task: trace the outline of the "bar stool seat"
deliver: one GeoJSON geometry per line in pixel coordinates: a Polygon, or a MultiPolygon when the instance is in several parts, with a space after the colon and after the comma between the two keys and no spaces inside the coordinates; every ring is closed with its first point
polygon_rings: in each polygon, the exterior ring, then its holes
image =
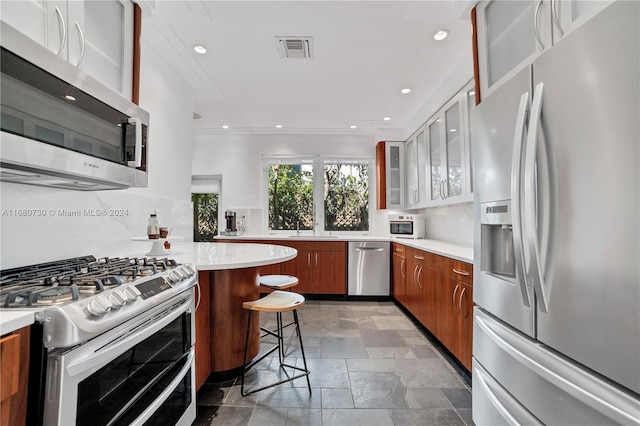
{"type": "Polygon", "coordinates": [[[299,281],[297,277],[288,275],[262,275],[259,279],[259,283],[263,286],[269,288],[273,290],[281,290],[288,289],[297,285],[299,281]]]}
{"type": "Polygon", "coordinates": [[[297,311],[298,308],[304,305],[306,299],[302,295],[289,291],[276,290],[262,298],[256,300],[244,302],[242,306],[249,311],[246,336],[241,387],[241,394],[244,396],[290,381],[306,376],[310,394],[311,392],[310,381],[308,377],[310,373],[307,366],[300,329],[297,311]],[[261,312],[275,312],[277,315],[277,328],[273,333],[277,339],[277,344],[269,349],[264,354],[247,364],[247,357],[248,345],[251,328],[251,317],[254,311],[261,312]],[[284,366],[301,372],[301,373],[275,383],[245,392],[244,388],[245,376],[248,371],[257,364],[276,350],[278,350],[280,368],[284,371],[284,366]],[[293,366],[285,363],[286,353],[285,355],[282,318],[282,312],[293,312],[295,331],[299,339],[300,349],[302,356],[304,368],[293,366]]]}

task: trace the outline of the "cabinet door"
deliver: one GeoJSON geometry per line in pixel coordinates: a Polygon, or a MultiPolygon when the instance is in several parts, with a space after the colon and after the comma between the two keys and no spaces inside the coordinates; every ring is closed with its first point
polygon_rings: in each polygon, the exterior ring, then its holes
{"type": "Polygon", "coordinates": [[[556,0],[554,4],[555,8],[554,15],[554,44],[563,37],[583,24],[613,2],[615,0],[556,0]]]}
{"type": "Polygon", "coordinates": [[[429,162],[429,175],[430,185],[428,198],[431,202],[443,199],[442,186],[442,177],[443,173],[442,162],[442,150],[440,125],[441,121],[440,117],[437,114],[428,124],[429,162]]]}
{"type": "Polygon", "coordinates": [[[386,197],[388,209],[403,209],[405,204],[404,199],[405,193],[404,180],[404,161],[405,157],[404,150],[404,142],[386,142],[386,186],[387,190],[386,197]]]}
{"type": "Polygon", "coordinates": [[[403,305],[406,305],[407,279],[407,260],[405,254],[405,247],[397,243],[392,243],[393,254],[392,255],[392,269],[393,285],[392,289],[394,298],[403,305]]]}
{"type": "Polygon", "coordinates": [[[529,63],[543,50],[550,47],[552,43],[551,16],[550,1],[516,1],[494,0],[478,4],[476,17],[477,23],[478,63],[479,67],[481,92],[484,99],[503,82],[509,79],[529,63]]]}
{"type": "Polygon", "coordinates": [[[416,137],[417,153],[417,170],[418,172],[416,204],[420,204],[428,200],[428,195],[429,191],[428,184],[428,153],[426,133],[426,126],[418,130],[416,137]]]}
{"type": "Polygon", "coordinates": [[[462,199],[466,192],[464,184],[466,180],[466,170],[467,164],[464,140],[464,132],[461,127],[462,122],[460,102],[462,98],[458,96],[447,105],[444,110],[444,120],[443,133],[440,135],[445,142],[442,152],[442,170],[443,174],[442,179],[442,196],[449,202],[454,202],[462,199]]]}
{"type": "Polygon", "coordinates": [[[467,190],[467,197],[469,201],[473,201],[473,150],[472,137],[473,133],[472,124],[472,117],[476,104],[476,95],[475,84],[472,80],[463,90],[462,100],[463,110],[463,130],[466,152],[465,158],[467,163],[466,172],[466,179],[465,183],[467,190]]]}
{"type": "Polygon", "coordinates": [[[0,16],[3,22],[7,23],[19,31],[43,46],[47,46],[47,15],[48,11],[46,2],[42,0],[38,1],[32,0],[3,0],[0,4],[0,16]]]}
{"type": "Polygon", "coordinates": [[[436,336],[455,356],[455,345],[457,340],[458,328],[457,299],[461,290],[458,282],[452,278],[439,274],[438,298],[440,311],[439,312],[439,320],[438,333],[436,336]]]}
{"type": "Polygon", "coordinates": [[[69,15],[68,32],[68,60],[75,65],[79,64],[82,69],[112,89],[130,99],[132,84],[133,60],[133,4],[126,0],[69,2],[68,11],[69,15]]]}
{"type": "Polygon", "coordinates": [[[461,283],[459,285],[460,290],[457,299],[457,329],[455,346],[455,355],[466,368],[471,372],[472,364],[472,352],[473,330],[473,286],[461,283]]]}
{"type": "Polygon", "coordinates": [[[405,203],[407,207],[415,206],[418,202],[418,164],[416,136],[414,134],[406,143],[406,194],[405,203]]]}
{"type": "Polygon", "coordinates": [[[427,252],[423,274],[424,300],[424,325],[436,336],[438,332],[439,299],[438,301],[438,273],[437,256],[427,252]]]}
{"type": "Polygon", "coordinates": [[[313,258],[314,278],[313,293],[320,294],[338,294],[342,295],[346,294],[346,253],[343,251],[315,251],[313,258]]]}

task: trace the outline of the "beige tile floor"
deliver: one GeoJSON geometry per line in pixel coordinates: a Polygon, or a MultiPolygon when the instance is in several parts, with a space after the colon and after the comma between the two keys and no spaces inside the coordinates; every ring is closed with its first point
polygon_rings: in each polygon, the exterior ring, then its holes
{"type": "MultiPolygon", "coordinates": [[[[305,378],[299,379],[244,397],[240,395],[240,379],[222,383],[206,383],[197,394],[197,418],[194,425],[388,425],[472,425],[470,381],[468,373],[460,369],[432,337],[422,331],[393,302],[327,301],[308,301],[299,311],[304,348],[309,368],[312,391],[310,395],[305,378]]],[[[272,383],[287,374],[278,369],[277,352],[275,359],[268,358],[254,368],[247,377],[245,387],[272,383]]],[[[302,366],[301,354],[296,344],[292,343],[288,363],[302,366]]],[[[261,322],[269,327],[275,324],[275,315],[262,314],[261,322]]]]}

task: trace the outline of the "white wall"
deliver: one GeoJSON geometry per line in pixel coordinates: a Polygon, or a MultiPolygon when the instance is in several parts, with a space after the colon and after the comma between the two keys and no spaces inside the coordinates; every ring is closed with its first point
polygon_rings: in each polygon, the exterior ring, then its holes
{"type": "MultiPolygon", "coordinates": [[[[192,174],[197,175],[205,175],[209,174],[222,175],[222,187],[219,211],[230,210],[238,211],[249,210],[249,226],[248,233],[261,233],[266,232],[256,222],[262,213],[266,195],[263,190],[262,164],[261,160],[263,155],[353,155],[374,157],[376,140],[369,135],[336,135],[322,134],[318,135],[281,133],[277,134],[239,134],[232,131],[224,132],[216,131],[202,131],[196,132],[193,151],[192,174]]],[[[386,213],[374,211],[371,228],[373,233],[382,233],[386,228],[385,221],[386,213]]]]}
{"type": "MultiPolygon", "coordinates": [[[[170,67],[158,61],[159,56],[142,40],[140,106],[150,113],[148,158],[149,162],[149,187],[125,190],[84,192],[7,183],[0,183],[0,231],[0,269],[90,254],[97,256],[118,256],[142,254],[148,250],[150,243],[130,241],[130,237],[145,235],[147,219],[150,213],[157,210],[161,222],[173,228],[173,235],[184,236],[187,241],[192,238],[193,219],[190,199],[193,93],[181,79],[170,71],[170,67]],[[84,216],[85,210],[94,212],[111,209],[118,210],[123,216],[84,216]],[[12,213],[33,208],[46,216],[17,216],[12,213]],[[63,215],[63,211],[72,214],[78,211],[82,216],[63,215]]],[[[173,244],[173,251],[179,251],[179,245],[173,244]]]]}

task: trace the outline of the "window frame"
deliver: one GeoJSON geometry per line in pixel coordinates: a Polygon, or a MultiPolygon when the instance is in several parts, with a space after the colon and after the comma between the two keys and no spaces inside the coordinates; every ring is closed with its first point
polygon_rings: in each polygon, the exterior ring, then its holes
{"type": "Polygon", "coordinates": [[[262,203],[263,208],[262,221],[262,227],[267,235],[288,236],[295,235],[311,237],[332,235],[339,236],[371,236],[373,220],[373,206],[375,206],[375,191],[373,190],[375,183],[374,177],[375,165],[373,156],[356,156],[298,155],[262,155],[262,203]],[[369,170],[368,175],[368,213],[369,231],[325,231],[324,196],[324,166],[329,164],[366,164],[369,170]],[[299,232],[287,230],[269,230],[269,167],[276,164],[291,165],[291,164],[312,165],[313,169],[313,205],[315,221],[313,230],[303,230],[299,232]]]}

